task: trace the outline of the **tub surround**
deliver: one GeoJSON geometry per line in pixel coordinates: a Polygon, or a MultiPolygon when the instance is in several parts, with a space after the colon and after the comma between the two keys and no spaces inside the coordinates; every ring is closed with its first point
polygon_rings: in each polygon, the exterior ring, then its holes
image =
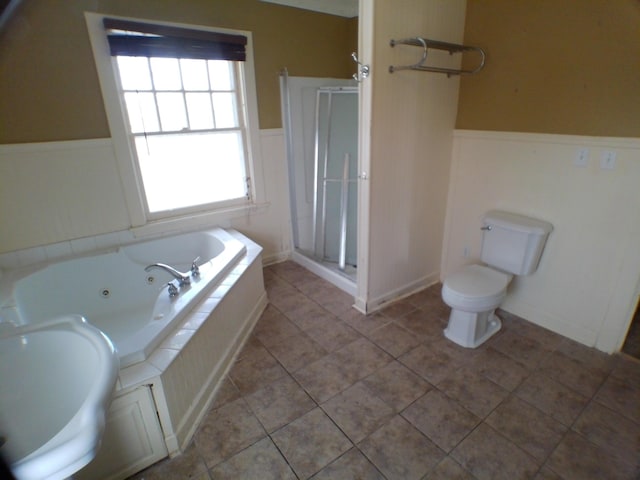
{"type": "Polygon", "coordinates": [[[104,444],[95,461],[77,474],[76,479],[104,478],[111,480],[124,478],[167,456],[179,454],[190,441],[200,420],[205,414],[223,378],[265,307],[267,303],[262,274],[261,247],[238,232],[231,230],[228,232],[246,246],[246,253],[218,286],[185,316],[182,322],[146,360],[121,370],[117,382],[115,396],[105,434],[104,444]],[[123,445],[120,438],[135,438],[142,433],[149,438],[137,444],[123,445]],[[132,422],[142,422],[142,428],[132,427],[132,422]]]}
{"type": "MultiPolygon", "coordinates": [[[[217,390],[221,381],[267,304],[262,272],[262,247],[235,230],[227,230],[228,236],[242,244],[243,254],[225,272],[224,277],[212,288],[182,318],[160,344],[145,360],[120,369],[103,439],[103,444],[95,460],[73,477],[79,479],[123,479],[169,455],[176,455],[187,445],[217,390]]],[[[43,263],[33,262],[19,270],[24,273],[42,269],[43,263]]],[[[5,284],[13,280],[14,275],[6,272],[0,281],[5,284]]],[[[120,236],[115,234],[107,238],[114,239],[120,236]]]]}

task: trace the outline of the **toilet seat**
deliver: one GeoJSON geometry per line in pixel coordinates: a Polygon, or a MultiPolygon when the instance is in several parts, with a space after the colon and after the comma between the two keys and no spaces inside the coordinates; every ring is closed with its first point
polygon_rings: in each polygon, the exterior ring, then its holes
{"type": "Polygon", "coordinates": [[[506,294],[506,289],[513,276],[482,265],[470,265],[447,277],[444,282],[442,292],[442,299],[452,308],[470,312],[480,312],[493,309],[499,305],[506,294]]]}

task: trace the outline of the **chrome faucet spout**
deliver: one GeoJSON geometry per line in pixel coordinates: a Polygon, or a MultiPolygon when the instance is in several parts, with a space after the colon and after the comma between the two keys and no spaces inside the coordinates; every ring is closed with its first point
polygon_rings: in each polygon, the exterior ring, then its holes
{"type": "Polygon", "coordinates": [[[165,271],[175,278],[178,282],[179,286],[183,286],[190,285],[190,279],[188,274],[181,272],[170,266],[166,264],[160,263],[155,263],[145,267],[145,271],[148,272],[155,268],[160,269],[165,271]]]}

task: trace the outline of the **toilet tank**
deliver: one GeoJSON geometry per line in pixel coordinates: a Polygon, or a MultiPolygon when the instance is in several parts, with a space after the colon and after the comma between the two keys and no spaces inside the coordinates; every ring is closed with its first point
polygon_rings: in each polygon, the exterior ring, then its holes
{"type": "Polygon", "coordinates": [[[494,210],[487,212],[483,219],[483,236],[481,254],[481,260],[485,263],[500,270],[517,275],[530,275],[536,270],[548,236],[553,227],[550,223],[521,215],[507,212],[494,210]]]}

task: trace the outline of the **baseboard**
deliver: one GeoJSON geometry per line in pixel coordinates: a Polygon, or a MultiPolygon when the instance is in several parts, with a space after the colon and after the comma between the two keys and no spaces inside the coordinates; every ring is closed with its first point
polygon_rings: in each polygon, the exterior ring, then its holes
{"type": "Polygon", "coordinates": [[[292,251],[282,251],[284,252],[279,252],[268,255],[263,255],[263,266],[267,266],[285,261],[291,259],[292,251]]]}
{"type": "Polygon", "coordinates": [[[439,272],[434,272],[430,274],[384,294],[367,300],[361,299],[356,299],[356,303],[355,308],[363,313],[369,314],[380,310],[395,302],[412,295],[422,290],[431,286],[439,281],[439,272]]]}

